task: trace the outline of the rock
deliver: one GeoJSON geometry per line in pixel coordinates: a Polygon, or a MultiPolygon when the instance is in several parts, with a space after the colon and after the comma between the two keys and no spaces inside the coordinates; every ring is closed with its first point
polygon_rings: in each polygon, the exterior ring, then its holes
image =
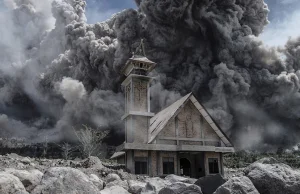
{"type": "Polygon", "coordinates": [[[200,187],[196,185],[183,183],[179,182],[178,182],[171,185],[161,189],[158,194],[202,194],[201,188],[200,187]]]}
{"type": "Polygon", "coordinates": [[[218,174],[216,175],[211,175],[204,177],[201,178],[196,181],[195,184],[196,185],[200,187],[203,193],[204,194],[213,194],[217,189],[219,187],[225,183],[226,182],[222,175],[218,174]]]}
{"type": "Polygon", "coordinates": [[[119,175],[112,173],[110,174],[108,174],[106,178],[107,183],[112,182],[117,180],[121,180],[121,177],[120,179],[119,175]]]}
{"type": "Polygon", "coordinates": [[[28,170],[30,171],[25,170],[7,169],[5,169],[5,173],[6,172],[15,176],[19,178],[19,179],[22,183],[28,192],[32,191],[40,182],[42,178],[43,174],[43,173],[38,170],[28,170]]]}
{"type": "Polygon", "coordinates": [[[129,188],[128,191],[131,193],[135,194],[139,194],[142,190],[142,189],[146,187],[146,183],[134,180],[128,180],[128,184],[129,188]]]}
{"type": "Polygon", "coordinates": [[[158,194],[158,193],[161,189],[166,187],[172,185],[172,183],[170,181],[166,180],[156,177],[154,178],[147,178],[146,180],[146,184],[145,188],[142,189],[141,194],[158,194]]]}
{"type": "Polygon", "coordinates": [[[27,157],[25,157],[21,159],[21,162],[24,164],[29,165],[31,162],[29,158],[27,157]]]}
{"type": "Polygon", "coordinates": [[[24,169],[25,165],[22,163],[17,163],[17,168],[20,169],[24,169]]]}
{"type": "Polygon", "coordinates": [[[102,190],[104,186],[104,182],[100,179],[99,178],[97,175],[93,174],[92,173],[89,177],[90,181],[92,181],[95,186],[97,186],[99,190],[102,190]]]}
{"type": "Polygon", "coordinates": [[[255,162],[255,163],[270,164],[275,164],[279,163],[278,160],[274,159],[276,158],[270,157],[268,158],[263,158],[255,162]]]}
{"type": "Polygon", "coordinates": [[[9,153],[11,154],[6,154],[7,157],[11,159],[21,159],[22,157],[23,156],[18,156],[20,155],[13,153],[9,153]]]}
{"type": "Polygon", "coordinates": [[[44,175],[41,182],[41,185],[39,185],[33,190],[32,194],[51,194],[56,193],[54,194],[79,193],[90,193],[94,194],[99,193],[99,190],[90,179],[89,177],[79,170],[68,167],[52,167],[47,170],[44,175]]]}
{"type": "Polygon", "coordinates": [[[0,172],[0,193],[3,194],[28,194],[28,193],[23,185],[19,179],[15,176],[6,172],[0,172]]]}
{"type": "Polygon", "coordinates": [[[118,186],[114,186],[112,187],[103,189],[105,190],[100,191],[100,194],[130,194],[129,192],[122,187],[118,186]]]}
{"type": "Polygon", "coordinates": [[[33,167],[37,166],[33,163],[28,164],[33,167]]]}
{"type": "Polygon", "coordinates": [[[250,179],[258,191],[262,194],[300,194],[300,171],[293,169],[287,165],[278,163],[276,163],[271,159],[264,159],[254,163],[247,167],[244,171],[245,175],[250,179]]]}
{"type": "Polygon", "coordinates": [[[90,157],[84,160],[83,161],[81,165],[84,168],[92,168],[99,169],[103,168],[102,162],[101,161],[98,157],[90,156],[90,157]]]}
{"type": "Polygon", "coordinates": [[[125,190],[129,190],[129,186],[127,181],[117,180],[110,182],[106,184],[105,188],[109,188],[115,186],[119,186],[124,188],[125,190]]]}
{"type": "Polygon", "coordinates": [[[248,177],[243,176],[241,177],[235,177],[229,180],[224,184],[218,188],[214,194],[260,194],[255,187],[251,181],[248,177]]]}
{"type": "Polygon", "coordinates": [[[198,180],[196,179],[183,177],[172,174],[167,176],[166,175],[165,180],[167,180],[173,183],[178,182],[188,183],[193,184],[198,180]]]}

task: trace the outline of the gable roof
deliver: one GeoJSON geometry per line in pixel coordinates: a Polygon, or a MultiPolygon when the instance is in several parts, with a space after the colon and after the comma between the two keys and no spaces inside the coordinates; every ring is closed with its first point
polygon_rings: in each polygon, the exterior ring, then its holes
{"type": "Polygon", "coordinates": [[[115,152],[111,157],[110,159],[116,159],[120,157],[125,155],[125,152],[115,152]]]}
{"type": "Polygon", "coordinates": [[[201,103],[199,103],[192,93],[188,94],[160,112],[150,119],[150,125],[149,129],[150,137],[148,143],[152,143],[157,136],[163,129],[171,119],[175,117],[189,100],[191,100],[200,113],[211,127],[216,133],[222,141],[227,147],[232,147],[233,145],[230,140],[225,133],[224,133],[205,108],[201,103]]]}

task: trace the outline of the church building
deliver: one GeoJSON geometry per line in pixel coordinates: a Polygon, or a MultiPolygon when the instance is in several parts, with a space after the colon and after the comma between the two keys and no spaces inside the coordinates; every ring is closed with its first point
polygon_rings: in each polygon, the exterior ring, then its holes
{"type": "Polygon", "coordinates": [[[122,84],[125,92],[125,115],[121,118],[125,123],[125,142],[118,147],[111,159],[116,159],[119,163],[123,163],[130,172],[134,174],[153,176],[164,176],[170,174],[175,174],[197,178],[218,173],[223,174],[224,172],[222,154],[227,153],[234,152],[234,147],[226,135],[212,118],[205,108],[195,97],[192,93],[186,95],[163,110],[156,114],[150,112],[150,83],[153,78],[148,75],[155,68],[156,63],[149,60],[145,54],[143,42],[142,41],[137,51],[127,62],[122,72],[126,77],[122,84]]]}

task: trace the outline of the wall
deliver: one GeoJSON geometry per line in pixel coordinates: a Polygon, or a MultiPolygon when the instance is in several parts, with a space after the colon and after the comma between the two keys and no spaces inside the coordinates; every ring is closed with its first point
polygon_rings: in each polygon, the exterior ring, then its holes
{"type": "Polygon", "coordinates": [[[158,165],[157,167],[158,161],[158,152],[156,151],[150,151],[150,165],[149,163],[150,168],[149,175],[152,176],[157,176],[158,174],[158,167],[157,169],[158,165]]]}
{"type": "Polygon", "coordinates": [[[188,101],[177,116],[178,120],[178,136],[184,138],[201,138],[202,136],[202,130],[203,130],[201,126],[201,115],[191,101],[188,101]]]}
{"type": "Polygon", "coordinates": [[[133,125],[132,129],[134,129],[134,134],[133,132],[134,139],[134,143],[147,143],[148,139],[148,131],[149,119],[148,117],[140,116],[132,116],[133,120],[132,119],[133,125]]]}
{"type": "MultiPolygon", "coordinates": [[[[216,141],[220,141],[220,138],[219,137],[206,121],[204,120],[203,126],[204,124],[203,130],[204,128],[203,134],[204,132],[204,138],[209,139],[215,139],[216,141]]],[[[204,146],[205,145],[210,146],[219,146],[219,142],[205,142],[204,146]]]]}
{"type": "Polygon", "coordinates": [[[125,133],[126,137],[125,141],[128,143],[133,143],[134,139],[133,123],[132,116],[128,116],[125,121],[125,133]]]}
{"type": "Polygon", "coordinates": [[[147,143],[148,139],[148,132],[149,118],[142,116],[128,116],[125,122],[126,138],[126,142],[129,143],[147,143]]]}
{"type": "Polygon", "coordinates": [[[135,172],[134,163],[134,159],[133,150],[129,150],[127,151],[126,152],[126,168],[128,169],[129,173],[130,173],[134,174],[135,172]]]}
{"type": "Polygon", "coordinates": [[[134,87],[133,94],[133,111],[149,112],[148,111],[148,81],[144,81],[137,79],[133,78],[133,89],[134,87]]]}

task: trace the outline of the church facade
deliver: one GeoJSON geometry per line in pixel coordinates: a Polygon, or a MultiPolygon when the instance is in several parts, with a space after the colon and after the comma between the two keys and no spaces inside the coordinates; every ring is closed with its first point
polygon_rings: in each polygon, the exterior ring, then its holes
{"type": "Polygon", "coordinates": [[[122,71],[126,77],[122,84],[125,92],[125,114],[122,118],[125,123],[125,142],[118,147],[111,159],[116,159],[119,163],[123,163],[131,173],[152,176],[164,176],[170,174],[182,175],[197,178],[213,174],[224,173],[222,153],[227,153],[234,152],[234,147],[226,135],[214,121],[205,108],[194,96],[192,93],[188,94],[156,114],[150,112],[150,83],[153,78],[148,75],[154,68],[156,64],[146,58],[142,42],[138,53],[128,60],[122,71]]]}

